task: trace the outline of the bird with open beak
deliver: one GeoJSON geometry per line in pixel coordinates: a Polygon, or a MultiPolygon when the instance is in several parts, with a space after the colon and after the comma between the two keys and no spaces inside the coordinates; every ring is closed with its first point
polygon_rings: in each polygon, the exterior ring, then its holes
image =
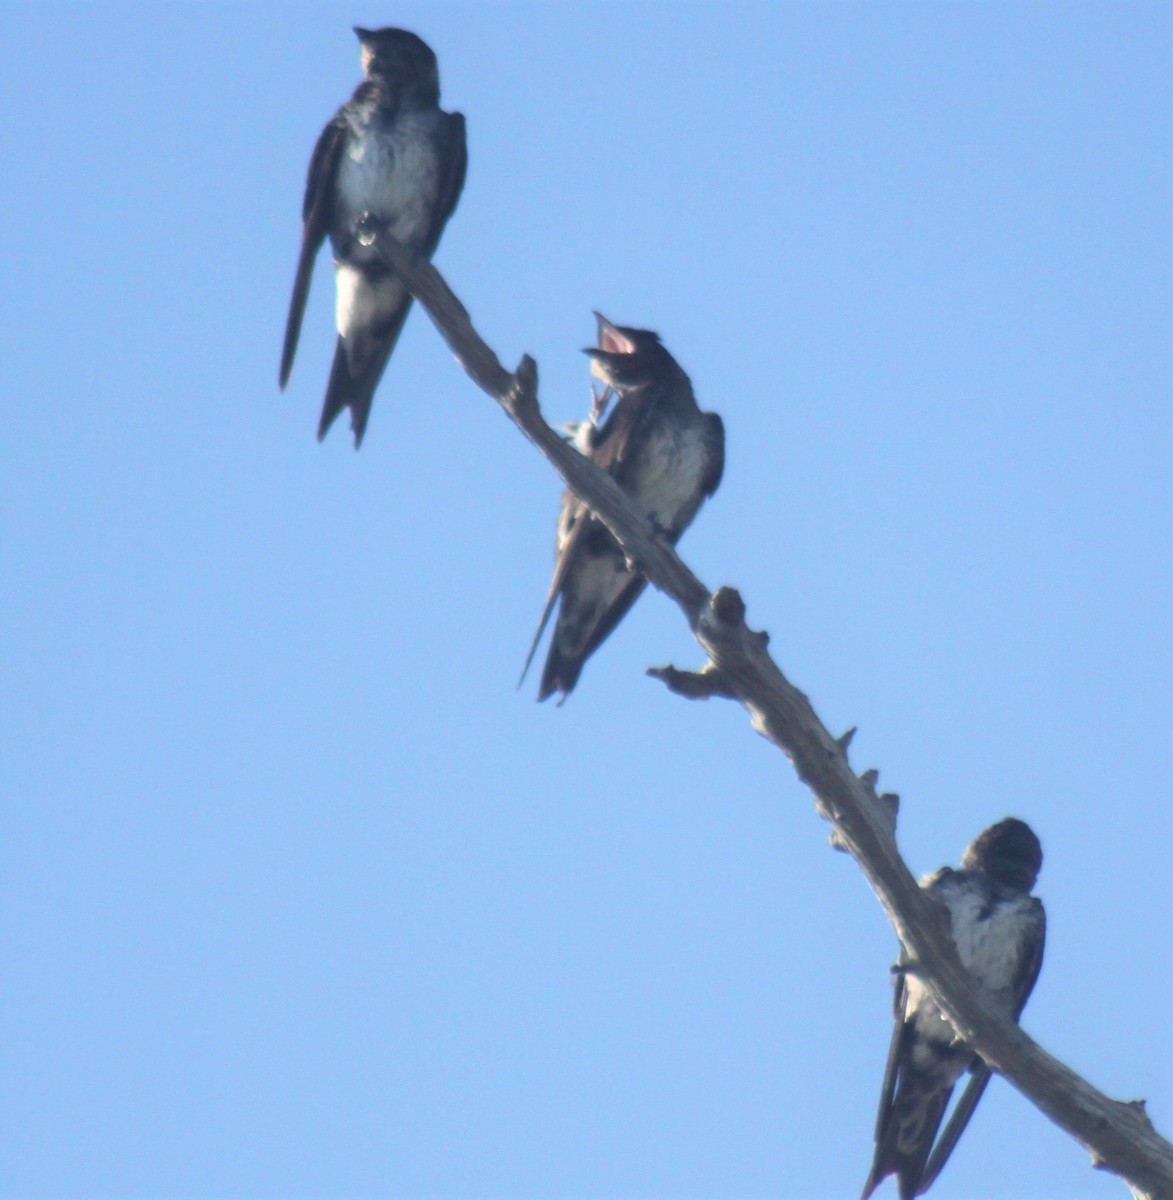
{"type": "MultiPolygon", "coordinates": [[[[586,349],[593,376],[618,398],[608,418],[599,426],[593,420],[575,436],[579,449],[607,472],[674,545],[720,482],[724,465],[724,428],[720,416],[699,410],[689,378],[654,332],[616,325],[597,313],[598,345],[586,349]]],[[[556,603],[558,614],[539,688],[539,701],[559,691],[563,699],[574,689],[586,660],[611,633],[644,589],[647,581],[629,562],[610,530],[569,490],[564,497],[557,530],[556,564],[545,607],[522,673],[524,678],[556,603]]]]}

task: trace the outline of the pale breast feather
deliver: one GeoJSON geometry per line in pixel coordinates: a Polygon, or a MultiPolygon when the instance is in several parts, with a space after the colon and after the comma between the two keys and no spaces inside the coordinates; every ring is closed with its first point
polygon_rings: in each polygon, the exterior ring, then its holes
{"type": "Polygon", "coordinates": [[[664,423],[647,439],[638,468],[634,473],[636,491],[633,497],[643,510],[663,528],[676,532],[680,530],[681,523],[691,517],[696,508],[702,483],[709,471],[709,455],[701,429],[692,427],[682,431],[664,423]]]}
{"type": "Polygon", "coordinates": [[[422,244],[428,234],[439,185],[439,164],[424,120],[416,123],[400,120],[391,132],[369,128],[351,143],[339,160],[338,197],[343,219],[348,224],[368,212],[386,222],[393,236],[408,244],[422,244]]]}
{"type": "Polygon", "coordinates": [[[404,289],[397,279],[383,275],[372,280],[364,271],[345,262],[338,262],[336,266],[336,330],[342,336],[348,338],[354,336],[356,330],[373,331],[393,317],[403,303],[404,289]]]}
{"type": "Polygon", "coordinates": [[[952,916],[952,933],[962,964],[992,992],[1006,994],[1007,999],[1019,972],[1024,942],[1023,933],[1033,920],[1035,903],[1030,896],[999,897],[968,889],[949,889],[945,898],[952,916]]]}

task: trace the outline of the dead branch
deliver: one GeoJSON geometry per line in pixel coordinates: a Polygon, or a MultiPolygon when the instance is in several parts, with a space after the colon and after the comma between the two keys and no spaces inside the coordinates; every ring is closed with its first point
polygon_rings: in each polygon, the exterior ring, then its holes
{"type": "Polygon", "coordinates": [[[735,697],[748,711],[753,727],[789,757],[800,778],[813,792],[818,813],[833,825],[833,844],[853,855],[886,911],[915,968],[959,1032],[990,1066],[1089,1151],[1095,1167],[1119,1174],[1139,1200],[1173,1200],[1173,1146],[1155,1132],[1141,1101],[1119,1102],[1104,1095],[1039,1046],[1019,1026],[988,1007],[959,961],[951,940],[901,858],[895,842],[895,796],[877,796],[874,772],[857,777],[847,761],[848,734],[837,740],[824,727],[806,696],[788,681],[767,651],[768,636],[745,625],[745,606],[737,592],[727,587],[711,594],[618,486],[543,420],[537,401],[537,365],[526,355],[511,375],[473,328],[469,315],[432,265],[413,256],[368,220],[358,231],[421,303],[472,380],[495,400],[553,465],[569,487],[600,517],[650,583],[677,602],[709,661],[701,672],[682,672],[668,666],[650,672],[678,693],[694,698],[735,697]]]}

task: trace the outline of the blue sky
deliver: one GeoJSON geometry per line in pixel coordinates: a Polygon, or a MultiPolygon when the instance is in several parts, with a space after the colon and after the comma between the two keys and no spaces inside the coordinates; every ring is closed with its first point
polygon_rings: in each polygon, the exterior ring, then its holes
{"type": "MultiPolygon", "coordinates": [[[[360,77],[352,23],[411,27],[438,51],[445,104],[469,119],[469,182],[436,259],[503,361],[538,358],[544,411],[559,423],[586,412],[591,310],[659,331],[729,431],[727,478],[680,547],[708,585],[737,585],[785,670],[835,731],[859,725],[852,761],[904,796],[899,842],[916,874],[955,860],[975,833],[1008,813],[1028,819],[1043,841],[1048,957],[1024,1024],[1048,1048],[1119,1099],[1146,1097],[1159,1128],[1173,1132],[1170,684],[1169,9],[1155,4],[368,4],[16,5],[6,11],[0,78],[6,187],[0,270],[8,458],[0,483],[3,597],[1,1194],[5,1197],[842,1197],[862,1187],[890,1028],[891,930],[854,865],[830,851],[809,795],[733,704],[686,704],[643,676],[649,664],[700,662],[675,606],[647,594],[558,710],[513,687],[547,588],[560,485],[550,469],[460,372],[425,317],[414,313],[378,394],[360,454],[340,424],[322,446],[313,439],[333,345],[330,265],[321,259],[290,390],[275,387],[306,166],[315,136],[360,77]]],[[[1124,1191],[1004,1082],[995,1081],[934,1196],[1116,1198],[1124,1191]]]]}

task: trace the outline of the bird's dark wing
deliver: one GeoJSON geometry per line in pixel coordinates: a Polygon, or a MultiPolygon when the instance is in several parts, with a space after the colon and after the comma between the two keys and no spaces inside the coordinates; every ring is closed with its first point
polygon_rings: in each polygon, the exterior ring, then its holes
{"type": "Polygon", "coordinates": [[[523,682],[557,601],[570,579],[572,593],[576,592],[575,580],[581,585],[581,572],[593,558],[597,562],[610,562],[614,580],[621,585],[604,607],[600,609],[581,648],[569,655],[564,653],[556,630],[543,675],[539,698],[544,700],[552,691],[560,688],[567,692],[573,687],[584,663],[611,633],[630,609],[646,585],[644,577],[626,567],[622,549],[607,529],[573,493],[567,492],[564,504],[572,506],[575,510],[566,524],[566,536],[560,547],[553,576],[540,622],[532,640],[518,684],[523,682]],[[579,574],[571,578],[577,567],[579,574]]]}
{"type": "Polygon", "coordinates": [[[584,536],[589,519],[586,508],[574,494],[567,490],[563,502],[563,508],[559,521],[560,533],[565,527],[565,535],[560,539],[555,568],[540,621],[527,654],[517,685],[519,689],[525,679],[573,560],[575,547],[584,536]]]}
{"type": "Polygon", "coordinates": [[[898,974],[895,985],[893,1006],[895,1021],[881,1092],[876,1121],[874,1138],[876,1148],[872,1168],[862,1192],[862,1200],[867,1200],[875,1189],[894,1168],[888,1165],[887,1135],[895,1110],[894,1104],[901,1063],[905,1054],[907,1040],[912,1032],[905,1019],[906,988],[903,976],[898,974]]]}
{"type": "Polygon", "coordinates": [[[1031,941],[1029,952],[1024,955],[1012,986],[1015,998],[1014,1014],[1015,1020],[1019,1019],[1027,1001],[1033,990],[1040,974],[1045,948],[1046,924],[1045,911],[1041,902],[1035,899],[1034,903],[1037,916],[1037,934],[1031,941]]]}
{"type": "Polygon", "coordinates": [[[916,1047],[919,1036],[915,1015],[908,1012],[908,995],[904,974],[897,977],[894,999],[895,1025],[883,1082],[875,1129],[875,1149],[872,1167],[863,1189],[861,1200],[867,1200],[884,1179],[893,1174],[897,1176],[901,1200],[912,1200],[916,1193],[934,1140],[953,1090],[953,1085],[945,1078],[935,1077],[916,1065],[916,1047]]]}
{"type": "Polygon", "coordinates": [[[297,347],[316,256],[329,230],[332,217],[334,183],[339,159],[345,141],[346,123],[343,108],[327,125],[318,139],[311,158],[303,204],[303,235],[287,320],[279,377],[280,388],[284,389],[288,381],[297,347]]]}
{"type": "MultiPolygon", "coordinates": [[[[567,576],[592,525],[589,511],[573,493],[567,492],[559,525],[567,531],[559,546],[555,569],[542,615],[524,664],[518,683],[519,688],[525,678],[567,576]]],[[[624,452],[639,418],[642,406],[636,401],[626,402],[621,398],[593,440],[586,456],[614,477],[622,465],[624,452]]],[[[607,633],[612,630],[634,601],[638,590],[608,624],[607,633]]],[[[601,642],[603,635],[593,642],[592,650],[601,642]]]]}
{"type": "Polygon", "coordinates": [[[561,606],[539,688],[538,699],[543,701],[557,690],[568,696],[574,688],[586,661],[609,635],[630,609],[646,585],[645,577],[631,570],[619,545],[602,524],[593,518],[586,522],[587,529],[561,590],[561,606]]]}
{"type": "Polygon", "coordinates": [[[725,462],[725,432],[722,418],[716,413],[703,413],[706,426],[706,440],[710,449],[711,459],[710,468],[703,485],[703,495],[712,496],[720,484],[723,474],[725,462]]]}
{"type": "Polygon", "coordinates": [[[537,649],[551,616],[558,594],[556,589],[552,585],[538,625],[525,659],[522,670],[517,683],[517,688],[520,689],[525,680],[537,649]]]}
{"type": "Polygon", "coordinates": [[[911,1031],[906,1022],[906,985],[903,975],[898,975],[895,983],[893,1004],[895,1023],[887,1061],[876,1122],[875,1137],[877,1144],[881,1143],[891,1117],[899,1071],[907,1038],[911,1031]]]}
{"type": "Polygon", "coordinates": [[[644,576],[630,571],[630,577],[602,614],[586,642],[581,653],[578,657],[579,668],[607,638],[614,630],[631,608],[646,586],[647,581],[644,576]]]}
{"type": "MultiPolygon", "coordinates": [[[[930,1155],[918,1189],[918,1195],[927,1192],[947,1162],[978,1104],[991,1077],[991,1070],[976,1054],[968,1083],[930,1155]]],[[[1014,998],[1014,1019],[1018,1020],[1040,974],[1045,942],[1045,912],[1040,901],[1034,900],[1038,934],[1031,939],[1027,950],[1019,964],[1012,986],[1014,998]]]]}
{"type": "Polygon", "coordinates": [[[927,1192],[946,1164],[959,1139],[962,1135],[991,1077],[990,1069],[980,1059],[976,1059],[970,1079],[929,1157],[920,1180],[916,1194],[921,1195],[927,1192]]]}
{"type": "Polygon", "coordinates": [[[638,439],[651,413],[649,406],[639,393],[629,393],[621,396],[596,437],[589,456],[600,468],[615,478],[622,486],[629,447],[638,439]]]}
{"type": "Polygon", "coordinates": [[[441,181],[431,226],[424,244],[425,255],[430,259],[435,251],[446,223],[455,209],[464,185],[468,164],[465,120],[463,114],[452,113],[447,115],[448,147],[442,158],[446,165],[445,175],[441,181]]]}

